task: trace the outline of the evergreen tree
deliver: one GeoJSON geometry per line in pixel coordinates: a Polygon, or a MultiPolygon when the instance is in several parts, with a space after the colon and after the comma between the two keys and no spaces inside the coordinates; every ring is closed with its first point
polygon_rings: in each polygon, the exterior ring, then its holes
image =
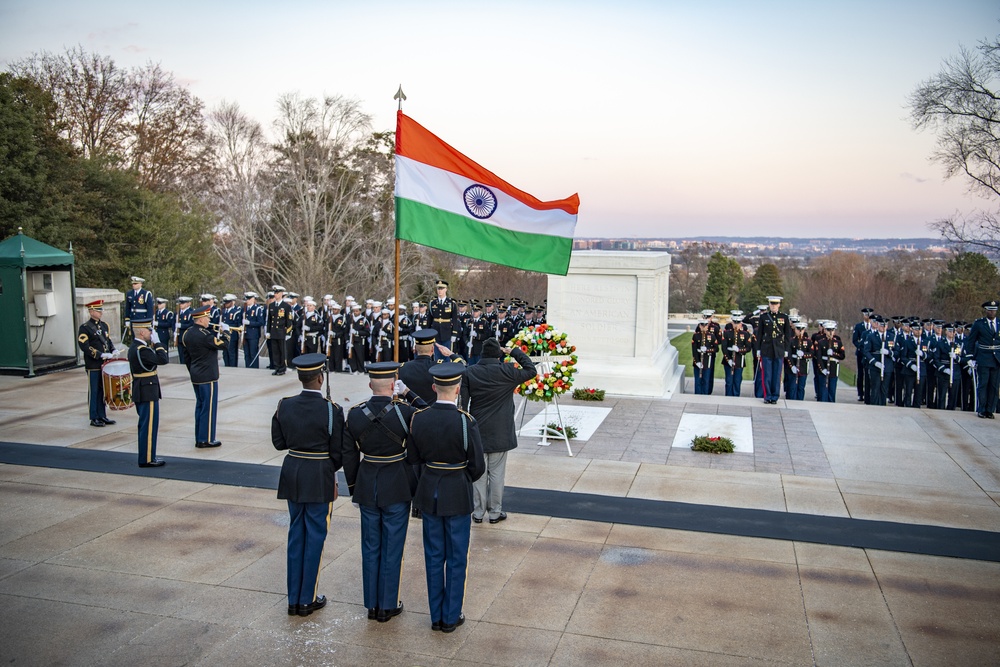
{"type": "Polygon", "coordinates": [[[1000,273],[995,265],[983,254],[972,252],[962,252],[949,261],[945,270],[939,275],[932,294],[942,315],[950,319],[971,319],[979,316],[983,302],[997,298],[1000,293],[1000,273]]]}
{"type": "Polygon", "coordinates": [[[710,258],[707,265],[708,279],[702,302],[703,308],[710,308],[722,313],[726,313],[735,307],[744,279],[742,268],[736,260],[725,256],[717,251],[710,258]]]}
{"type": "Polygon", "coordinates": [[[756,306],[766,303],[767,296],[784,296],[780,272],[777,266],[771,263],[767,263],[760,266],[751,280],[747,282],[739,297],[740,309],[750,313],[756,306]]]}

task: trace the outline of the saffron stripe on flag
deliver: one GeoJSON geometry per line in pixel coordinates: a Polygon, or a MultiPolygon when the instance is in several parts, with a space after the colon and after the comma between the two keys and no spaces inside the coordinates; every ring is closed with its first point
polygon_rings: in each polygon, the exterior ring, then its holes
{"type": "Polygon", "coordinates": [[[418,202],[396,197],[396,238],[406,240],[464,256],[525,270],[566,276],[572,248],[572,238],[515,231],[487,224],[464,215],[459,215],[418,202]]]}

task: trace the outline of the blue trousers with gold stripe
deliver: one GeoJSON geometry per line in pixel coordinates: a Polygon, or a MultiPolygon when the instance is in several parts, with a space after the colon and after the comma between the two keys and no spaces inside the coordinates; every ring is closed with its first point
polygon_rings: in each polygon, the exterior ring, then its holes
{"type": "Polygon", "coordinates": [[[364,603],[366,608],[395,609],[399,604],[399,588],[405,543],[410,513],[409,502],[394,503],[384,508],[360,506],[361,521],[363,580],[364,603]]]}
{"type": "Polygon", "coordinates": [[[91,421],[106,419],[106,409],[103,386],[102,369],[88,369],[86,371],[88,378],[89,417],[91,421]]]}
{"type": "Polygon", "coordinates": [[[213,382],[203,383],[193,385],[196,398],[195,415],[195,433],[197,442],[208,442],[216,440],[216,430],[218,399],[218,380],[213,382]]]}
{"type": "Polygon", "coordinates": [[[423,537],[429,608],[432,622],[456,624],[463,609],[470,542],[471,514],[444,517],[432,515],[425,512],[422,516],[423,537]]]}
{"type": "Polygon", "coordinates": [[[317,596],[318,580],[322,554],[329,527],[333,503],[298,503],[287,500],[290,518],[287,549],[287,573],[288,605],[303,605],[312,603],[317,596]]]}
{"type": "Polygon", "coordinates": [[[138,416],[138,462],[141,464],[150,462],[156,458],[156,449],[159,415],[158,401],[138,402],[135,405],[138,416]]]}

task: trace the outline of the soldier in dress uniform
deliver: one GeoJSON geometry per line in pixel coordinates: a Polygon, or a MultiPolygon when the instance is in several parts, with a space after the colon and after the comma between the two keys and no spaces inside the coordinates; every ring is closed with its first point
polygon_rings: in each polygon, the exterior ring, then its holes
{"type": "Polygon", "coordinates": [[[301,346],[300,350],[302,354],[325,353],[323,346],[323,337],[326,327],[320,312],[316,308],[315,300],[307,296],[304,300],[304,308],[301,318],[301,330],[299,341],[301,346]]]}
{"type": "Polygon", "coordinates": [[[961,370],[964,363],[968,363],[963,354],[962,345],[955,337],[955,326],[952,322],[942,326],[944,335],[938,340],[932,353],[937,370],[938,386],[936,393],[938,409],[955,410],[960,396],[961,380],[961,370]]]}
{"type": "Polygon", "coordinates": [[[352,313],[348,322],[348,360],[352,374],[357,374],[365,371],[365,365],[367,358],[367,342],[370,335],[370,325],[367,318],[361,310],[361,304],[355,303],[352,307],[352,313]]]}
{"type": "Polygon", "coordinates": [[[516,325],[510,317],[505,309],[499,309],[498,316],[494,326],[495,336],[502,345],[506,345],[512,340],[519,330],[516,325]]]}
{"type": "Polygon", "coordinates": [[[762,368],[762,378],[764,386],[763,399],[766,404],[776,404],[779,396],[781,378],[784,361],[789,355],[789,347],[792,335],[790,321],[787,314],[779,311],[783,296],[768,296],[768,310],[761,314],[759,320],[759,329],[756,333],[757,350],[756,355],[762,368]]]}
{"type": "Polygon", "coordinates": [[[117,423],[107,418],[102,373],[103,362],[112,358],[116,353],[115,345],[111,339],[109,326],[102,321],[103,313],[103,300],[95,300],[86,304],[90,318],[78,328],[78,343],[84,358],[85,371],[88,377],[89,393],[88,391],[90,425],[97,428],[117,423]]]}
{"type": "Polygon", "coordinates": [[[926,375],[923,381],[923,401],[925,406],[929,409],[935,409],[936,403],[936,396],[937,376],[936,371],[931,354],[933,349],[936,344],[937,337],[934,331],[934,320],[931,318],[924,318],[921,323],[923,329],[922,336],[923,344],[928,357],[928,362],[926,365],[926,375]]]}
{"type": "Polygon", "coordinates": [[[412,359],[413,344],[411,335],[414,329],[412,321],[406,311],[405,304],[398,304],[398,319],[397,324],[399,332],[399,345],[397,362],[404,363],[412,359]]]}
{"type": "Polygon", "coordinates": [[[431,319],[428,310],[428,302],[421,302],[418,317],[414,318],[414,326],[415,330],[420,329],[432,328],[431,325],[431,319]]]}
{"type": "Polygon", "coordinates": [[[192,298],[185,296],[181,296],[177,298],[178,308],[174,336],[174,341],[177,348],[178,356],[178,363],[187,364],[187,357],[183,342],[183,337],[186,332],[193,324],[191,315],[193,311],[191,306],[192,298]]]}
{"type": "Polygon", "coordinates": [[[344,361],[345,339],[347,324],[345,315],[341,313],[341,305],[333,300],[330,305],[330,314],[327,321],[326,343],[327,347],[328,362],[330,371],[339,373],[344,371],[344,361]]]}
{"type": "Polygon", "coordinates": [[[322,391],[326,355],[315,353],[292,358],[292,365],[297,371],[302,390],[298,396],[281,398],[271,422],[271,440],[276,450],[288,451],[281,468],[277,498],[287,500],[289,511],[289,526],[287,548],[288,615],[307,616],[326,605],[326,596],[317,595],[321,559],[337,489],[336,470],[340,468],[345,444],[345,421],[342,408],[324,397],[322,391]]]}
{"type": "Polygon", "coordinates": [[[157,367],[169,363],[169,355],[157,332],[152,329],[153,321],[134,317],[132,321],[133,341],[128,350],[128,360],[133,379],[132,394],[138,417],[138,467],[157,467],[165,465],[164,461],[156,458],[156,451],[159,415],[159,400],[161,396],[157,367]]]}
{"type": "Polygon", "coordinates": [[[205,293],[200,296],[200,302],[202,306],[207,306],[210,308],[209,313],[209,325],[217,325],[221,323],[221,310],[218,308],[216,296],[210,293],[205,293]]]}
{"type": "Polygon", "coordinates": [[[149,290],[144,288],[144,279],[137,276],[131,276],[132,287],[126,294],[124,306],[123,335],[122,333],[123,344],[131,335],[130,324],[133,319],[140,318],[145,321],[153,318],[155,305],[153,295],[149,290]]]}
{"type": "Polygon", "coordinates": [[[261,304],[257,303],[258,295],[252,291],[246,291],[244,295],[244,305],[242,309],[242,325],[244,330],[243,343],[244,362],[246,368],[259,368],[259,356],[261,333],[266,323],[266,310],[261,304]]]}
{"type": "Polygon", "coordinates": [[[887,406],[890,380],[895,370],[893,355],[894,342],[890,339],[886,331],[886,323],[884,318],[878,315],[870,315],[869,324],[874,328],[866,334],[861,342],[862,360],[858,368],[858,375],[868,375],[867,389],[868,405],[887,406]]]}
{"type": "Polygon", "coordinates": [[[704,393],[711,394],[714,392],[715,368],[719,346],[722,344],[722,330],[720,324],[714,318],[716,310],[708,309],[701,312],[707,320],[709,329],[713,332],[716,343],[714,349],[709,348],[705,363],[711,367],[711,371],[707,376],[707,391],[704,393]]]}
{"type": "Polygon", "coordinates": [[[438,331],[438,340],[441,344],[450,349],[453,343],[454,331],[458,328],[457,319],[458,310],[456,301],[448,295],[448,283],[440,278],[435,285],[437,297],[430,302],[428,306],[430,321],[430,326],[438,331]]]}
{"type": "Polygon", "coordinates": [[[196,397],[195,418],[196,448],[219,447],[222,443],[216,439],[216,431],[218,400],[218,383],[219,375],[218,352],[226,348],[229,341],[228,325],[220,322],[217,335],[208,325],[212,306],[206,304],[194,310],[192,316],[194,324],[184,335],[184,345],[187,352],[187,366],[196,397]]]}
{"type": "Polygon", "coordinates": [[[230,337],[228,345],[223,351],[223,362],[226,367],[238,367],[240,338],[243,330],[243,310],[235,304],[237,298],[235,294],[228,293],[223,296],[223,308],[221,314],[221,321],[229,326],[230,337]]]}
{"type": "Polygon", "coordinates": [[[472,311],[473,316],[470,322],[469,345],[469,364],[474,365],[480,360],[482,353],[482,347],[483,341],[490,337],[490,329],[491,325],[488,319],[483,316],[481,307],[478,303],[474,303],[472,311]]]}
{"type": "Polygon", "coordinates": [[[813,343],[810,337],[806,336],[807,323],[800,320],[796,322],[794,327],[795,331],[790,346],[790,354],[787,362],[792,379],[786,393],[786,400],[804,400],[805,390],[809,368],[811,364],[813,352],[813,343]]]}
{"type": "Polygon", "coordinates": [[[753,333],[743,324],[744,316],[740,313],[732,315],[732,326],[728,326],[723,335],[723,350],[725,381],[725,395],[739,397],[741,393],[741,387],[743,379],[743,372],[748,355],[752,360],[753,346],[753,333]]]}
{"type": "Polygon", "coordinates": [[[861,308],[862,320],[854,325],[852,332],[852,344],[854,348],[858,371],[856,385],[858,396],[858,401],[870,404],[870,391],[868,383],[868,373],[862,370],[866,368],[863,349],[866,339],[873,329],[871,319],[874,309],[869,307],[861,308]]]}
{"type": "Polygon", "coordinates": [[[301,333],[303,307],[299,303],[299,295],[294,292],[287,292],[284,299],[285,305],[288,309],[291,325],[286,331],[287,333],[285,340],[285,359],[288,360],[296,356],[301,344],[299,337],[301,333]]]}
{"type": "Polygon", "coordinates": [[[969,356],[968,366],[973,369],[976,382],[976,411],[980,418],[994,419],[1000,388],[1000,322],[997,317],[999,304],[995,299],[982,304],[986,316],[976,320],[972,325],[963,346],[964,353],[969,356]]]}
{"type": "Polygon", "coordinates": [[[293,315],[289,304],[284,301],[285,287],[278,285],[273,285],[274,297],[273,302],[269,305],[267,315],[267,324],[265,336],[272,343],[269,352],[273,354],[272,361],[274,368],[272,375],[284,375],[287,367],[286,346],[286,339],[292,334],[293,324],[293,315]]]}
{"type": "Polygon", "coordinates": [[[275,302],[274,291],[271,290],[266,293],[266,301],[264,304],[265,318],[265,322],[263,331],[265,339],[265,343],[267,350],[268,365],[266,367],[267,370],[275,370],[276,368],[274,361],[276,354],[274,350],[275,342],[270,339],[269,332],[269,317],[271,305],[275,302]]]}
{"type": "Polygon", "coordinates": [[[468,342],[469,330],[469,324],[472,318],[471,310],[469,312],[469,302],[465,300],[461,300],[457,302],[458,306],[458,312],[456,318],[456,327],[453,333],[453,337],[455,350],[468,364],[469,358],[468,342]]]}
{"type": "Polygon", "coordinates": [[[814,351],[814,355],[820,358],[820,374],[824,377],[820,378],[820,402],[835,402],[839,373],[840,362],[846,357],[846,350],[841,339],[836,333],[836,322],[827,319],[824,324],[825,335],[816,341],[817,347],[814,351]]]}
{"type": "Polygon", "coordinates": [[[703,314],[691,339],[695,394],[709,394],[708,376],[714,372],[714,366],[709,362],[715,358],[715,354],[721,341],[717,339],[714,331],[710,326],[710,322],[703,314]]]}
{"type": "Polygon", "coordinates": [[[169,355],[170,342],[174,332],[176,324],[176,316],[172,309],[167,308],[168,299],[162,298],[156,298],[155,300],[157,309],[154,318],[154,327],[161,344],[166,349],[169,355]]]}
{"type": "Polygon", "coordinates": [[[421,511],[429,609],[433,630],[451,633],[464,622],[463,608],[466,584],[473,503],[473,483],[483,474],[485,467],[480,433],[475,419],[456,406],[465,365],[460,363],[440,363],[431,368],[437,401],[414,415],[410,426],[411,438],[407,453],[408,462],[418,467],[418,484],[413,503],[421,511]]]}
{"type": "Polygon", "coordinates": [[[395,326],[391,318],[392,313],[389,308],[384,308],[380,313],[380,321],[377,330],[376,350],[377,354],[376,360],[381,362],[394,361],[394,352],[395,326]]]}
{"type": "Polygon", "coordinates": [[[398,362],[378,362],[368,364],[369,384],[373,394],[368,400],[351,408],[347,416],[347,434],[343,457],[344,470],[349,492],[361,515],[361,536],[364,604],[368,611],[368,618],[383,623],[402,612],[403,605],[399,598],[399,585],[412,496],[417,487],[414,467],[406,462],[406,441],[409,435],[409,424],[416,407],[427,407],[421,399],[397,380],[398,362]]]}

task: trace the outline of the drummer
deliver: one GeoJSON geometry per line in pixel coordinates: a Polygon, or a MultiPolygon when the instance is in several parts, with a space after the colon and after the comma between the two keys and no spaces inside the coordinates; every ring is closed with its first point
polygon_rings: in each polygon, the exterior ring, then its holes
{"type": "Polygon", "coordinates": [[[128,360],[133,379],[132,388],[132,395],[138,416],[138,467],[157,467],[165,465],[164,461],[156,458],[156,449],[159,414],[158,403],[161,395],[156,366],[169,363],[169,354],[152,327],[153,320],[145,317],[134,318],[132,319],[133,341],[128,351],[128,360]]]}
{"type": "Polygon", "coordinates": [[[78,328],[78,343],[83,356],[89,383],[89,405],[90,425],[97,428],[117,423],[107,418],[102,378],[102,367],[105,361],[111,359],[116,353],[116,347],[111,339],[109,325],[102,321],[103,313],[103,300],[95,300],[86,304],[90,318],[78,328]]]}

